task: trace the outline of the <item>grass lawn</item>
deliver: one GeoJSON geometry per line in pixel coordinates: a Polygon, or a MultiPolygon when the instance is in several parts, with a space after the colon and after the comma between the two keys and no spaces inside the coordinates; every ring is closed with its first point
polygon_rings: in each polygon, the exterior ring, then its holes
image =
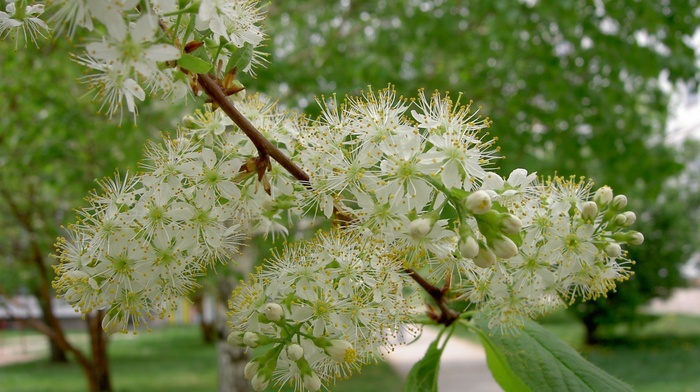
{"type": "MultiPolygon", "coordinates": [[[[111,376],[114,390],[120,392],[162,391],[177,392],[216,391],[217,373],[215,348],[202,343],[198,329],[194,327],[168,327],[150,332],[143,332],[136,335],[123,335],[111,340],[109,348],[111,376]]],[[[73,363],[66,365],[52,364],[43,359],[32,362],[0,367],[0,390],[18,392],[73,392],[86,390],[86,383],[80,367],[73,363]]],[[[357,391],[379,391],[392,392],[401,390],[402,382],[386,363],[365,367],[361,374],[346,381],[339,382],[331,390],[344,392],[357,391]]]]}

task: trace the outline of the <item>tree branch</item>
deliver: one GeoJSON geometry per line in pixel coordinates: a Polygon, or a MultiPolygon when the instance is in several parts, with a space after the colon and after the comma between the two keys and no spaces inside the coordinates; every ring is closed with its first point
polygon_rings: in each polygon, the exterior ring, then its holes
{"type": "Polygon", "coordinates": [[[299,167],[260,133],[235,107],[222,90],[220,86],[215,79],[208,75],[204,74],[197,74],[198,80],[200,85],[210,98],[216,102],[219,106],[248,137],[257,148],[262,158],[268,155],[274,159],[288,171],[293,176],[308,188],[309,184],[309,176],[299,167]]]}

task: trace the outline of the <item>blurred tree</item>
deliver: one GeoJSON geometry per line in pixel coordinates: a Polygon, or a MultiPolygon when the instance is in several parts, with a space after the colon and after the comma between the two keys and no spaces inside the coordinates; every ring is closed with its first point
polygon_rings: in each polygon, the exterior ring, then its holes
{"type": "MultiPolygon", "coordinates": [[[[54,295],[50,285],[53,275],[49,255],[61,225],[75,220],[71,208],[80,206],[82,200],[95,185],[95,180],[111,173],[118,167],[123,170],[135,170],[147,137],[154,135],[159,126],[173,127],[145,105],[140,116],[139,129],[119,126],[116,120],[109,122],[96,113],[99,109],[86,98],[79,98],[86,90],[76,81],[81,75],[82,69],[68,60],[69,43],[59,40],[52,44],[44,43],[42,50],[30,47],[15,52],[12,42],[0,42],[0,114],[0,208],[0,296],[8,298],[23,290],[28,291],[39,299],[43,320],[22,320],[50,338],[53,360],[63,360],[66,352],[70,352],[83,368],[91,391],[111,391],[106,352],[107,339],[101,328],[102,314],[88,315],[87,320],[91,338],[91,357],[66,339],[63,329],[51,306],[54,295]]],[[[169,109],[171,121],[176,121],[169,109]]]]}
{"type": "MultiPolygon", "coordinates": [[[[492,134],[509,156],[499,164],[504,175],[516,167],[529,167],[544,175],[585,174],[634,200],[633,210],[647,211],[638,227],[650,234],[650,243],[635,254],[637,277],[624,286],[605,306],[636,312],[638,306],[660,290],[681,283],[673,277],[685,254],[673,250],[688,247],[686,236],[671,237],[663,234],[671,214],[682,211],[687,200],[679,199],[674,207],[662,200],[675,200],[674,191],[665,188],[666,180],[682,172],[684,161],[673,149],[663,143],[668,103],[668,90],[663,86],[687,82],[695,90],[698,78],[695,53],[689,42],[700,21],[697,1],[608,1],[576,0],[555,2],[498,0],[475,2],[460,2],[444,0],[360,1],[291,0],[270,5],[268,24],[271,57],[269,68],[259,71],[258,79],[247,83],[248,88],[282,96],[282,103],[317,113],[313,97],[325,94],[355,94],[365,86],[383,87],[391,81],[399,93],[412,97],[418,88],[460,91],[483,107],[482,113],[493,119],[492,134]],[[665,278],[646,279],[662,269],[669,272],[665,278]],[[657,247],[655,232],[665,246],[657,247]]],[[[596,324],[613,319],[597,318],[588,331],[598,330],[596,324]]],[[[590,302],[587,308],[604,307],[603,302],[590,302]]]]}
{"type": "Polygon", "coordinates": [[[636,260],[635,273],[630,280],[619,284],[617,291],[609,293],[608,297],[582,303],[568,309],[582,320],[586,328],[586,343],[591,344],[597,343],[603,338],[607,328],[599,328],[613,326],[619,323],[627,323],[631,332],[638,325],[653,318],[646,315],[639,315],[638,308],[646,304],[653,298],[668,298],[672,293],[672,288],[686,286],[686,281],[681,272],[679,264],[688,261],[699,248],[700,234],[697,230],[697,224],[700,220],[700,144],[696,141],[689,140],[677,150],[683,161],[688,162],[686,169],[681,175],[666,181],[664,189],[655,202],[644,205],[635,227],[645,234],[645,243],[640,247],[630,248],[630,259],[636,260]]]}

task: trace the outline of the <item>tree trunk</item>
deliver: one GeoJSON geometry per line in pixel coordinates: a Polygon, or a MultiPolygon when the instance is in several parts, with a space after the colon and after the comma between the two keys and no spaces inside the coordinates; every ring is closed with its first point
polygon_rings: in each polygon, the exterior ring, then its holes
{"type": "Polygon", "coordinates": [[[585,315],[582,319],[583,323],[585,327],[585,343],[588,345],[594,345],[599,343],[599,338],[597,334],[599,325],[596,321],[593,312],[585,315]]]}
{"type": "Polygon", "coordinates": [[[226,304],[235,284],[233,279],[222,278],[219,282],[218,287],[219,297],[216,305],[215,320],[218,340],[217,344],[218,362],[218,372],[219,376],[218,385],[218,392],[253,392],[252,387],[249,381],[244,378],[244,369],[250,358],[248,352],[242,348],[230,346],[227,341],[227,337],[230,332],[226,324],[226,304]]]}
{"type": "Polygon", "coordinates": [[[92,374],[97,391],[104,392],[108,392],[112,391],[109,372],[109,363],[107,353],[107,336],[101,326],[101,321],[104,316],[104,310],[98,310],[94,316],[88,315],[87,320],[90,335],[92,355],[92,363],[93,367],[92,374]]]}
{"type": "MultiPolygon", "coordinates": [[[[41,318],[46,325],[52,325],[52,320],[56,318],[53,314],[53,309],[51,305],[51,300],[43,297],[40,291],[36,291],[32,294],[38,299],[39,306],[42,313],[41,318]]],[[[53,339],[47,336],[50,350],[50,361],[53,363],[67,363],[68,359],[66,351],[53,339]]]]}
{"type": "Polygon", "coordinates": [[[215,320],[210,320],[205,312],[204,300],[205,298],[204,294],[204,290],[200,290],[192,297],[193,305],[199,314],[199,320],[200,330],[202,334],[203,341],[207,344],[214,344],[217,340],[215,320]]]}
{"type": "Polygon", "coordinates": [[[54,340],[48,337],[47,338],[50,350],[50,362],[55,363],[68,363],[68,358],[65,351],[60,346],[56,344],[54,340]]]}
{"type": "Polygon", "coordinates": [[[218,365],[218,392],[252,392],[252,385],[243,377],[245,367],[249,359],[248,355],[242,348],[234,347],[229,344],[224,340],[217,341],[218,365]]]}

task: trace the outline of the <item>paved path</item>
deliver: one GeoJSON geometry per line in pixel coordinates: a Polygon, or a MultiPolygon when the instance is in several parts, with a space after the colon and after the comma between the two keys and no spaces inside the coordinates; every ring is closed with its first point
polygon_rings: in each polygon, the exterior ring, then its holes
{"type": "MultiPolygon", "coordinates": [[[[478,344],[453,336],[448,343],[442,355],[438,381],[438,388],[440,392],[461,392],[465,391],[476,392],[501,392],[502,390],[493,378],[486,364],[484,349],[478,344]]],[[[387,360],[397,372],[404,377],[408,374],[413,364],[422,358],[431,342],[437,337],[437,330],[430,328],[425,328],[420,338],[412,344],[397,346],[394,352],[387,356],[387,360]]]]}
{"type": "Polygon", "coordinates": [[[0,366],[29,361],[45,357],[48,352],[48,346],[46,337],[33,335],[31,336],[24,336],[8,338],[0,338],[0,366]]]}

